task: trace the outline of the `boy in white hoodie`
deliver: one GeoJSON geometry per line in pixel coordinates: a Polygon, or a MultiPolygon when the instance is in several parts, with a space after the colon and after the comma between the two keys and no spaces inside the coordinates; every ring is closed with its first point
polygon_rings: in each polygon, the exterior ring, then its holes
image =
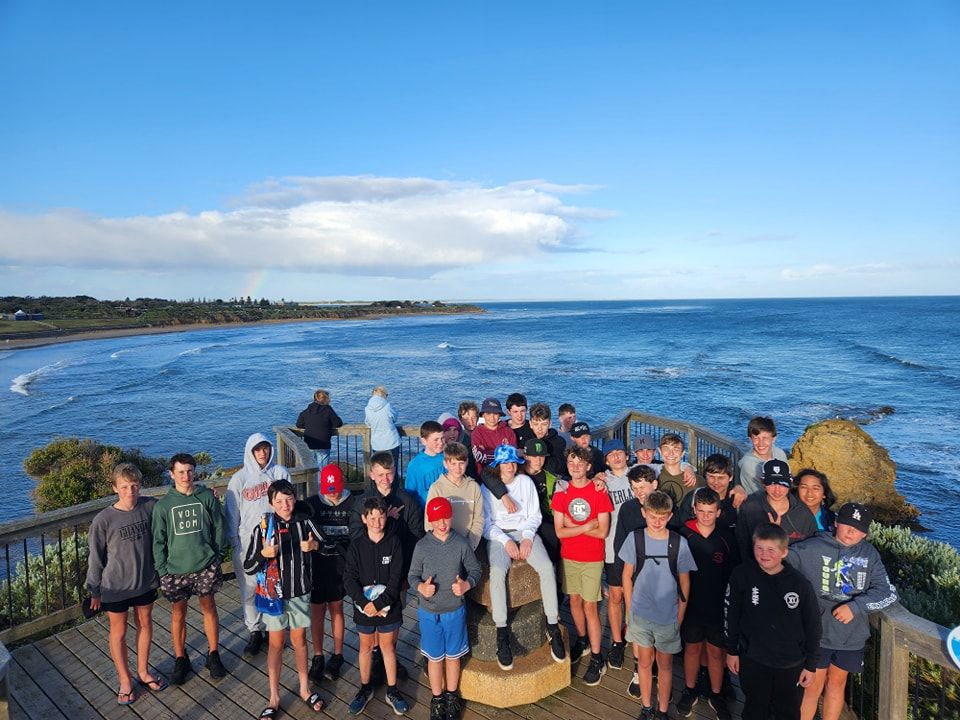
{"type": "MultiPolygon", "coordinates": [[[[227,532],[233,547],[233,559],[235,566],[242,564],[250,537],[264,513],[273,512],[266,495],[270,484],[276,480],[290,480],[288,469],[274,462],[275,451],[270,441],[263,433],[254,433],[246,440],[243,468],[233,475],[228,485],[224,511],[226,516],[227,532]]],[[[244,621],[250,637],[244,651],[246,656],[253,656],[259,653],[266,639],[264,623],[260,613],[256,611],[254,604],[256,577],[239,571],[236,575],[244,611],[244,621]]]]}

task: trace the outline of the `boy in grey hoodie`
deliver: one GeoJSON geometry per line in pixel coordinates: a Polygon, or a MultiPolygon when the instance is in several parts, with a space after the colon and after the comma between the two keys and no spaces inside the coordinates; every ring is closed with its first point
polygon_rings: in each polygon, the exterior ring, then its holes
{"type": "Polygon", "coordinates": [[[822,720],[838,720],[844,703],[844,692],[848,674],[862,672],[865,643],[870,634],[868,614],[884,609],[898,600],[897,593],[890,581],[878,552],[866,539],[872,515],[865,505],[850,502],[842,506],[838,512],[834,534],[822,532],[791,547],[788,561],[810,581],[818,598],[823,630],[820,645],[820,655],[814,680],[805,690],[801,710],[801,720],[813,720],[820,696],[824,694],[822,720]]]}
{"type": "MultiPolygon", "coordinates": [[[[265,513],[272,512],[267,493],[270,484],[276,480],[290,480],[290,475],[286,468],[275,463],[275,451],[269,439],[263,433],[253,433],[246,441],[243,459],[243,468],[233,475],[228,485],[224,508],[228,536],[233,548],[234,565],[238,567],[243,561],[251,535],[265,513]]],[[[255,610],[254,598],[257,578],[238,571],[236,575],[244,612],[244,621],[250,637],[244,651],[246,656],[253,656],[259,653],[265,640],[265,626],[261,614],[255,610]]]]}

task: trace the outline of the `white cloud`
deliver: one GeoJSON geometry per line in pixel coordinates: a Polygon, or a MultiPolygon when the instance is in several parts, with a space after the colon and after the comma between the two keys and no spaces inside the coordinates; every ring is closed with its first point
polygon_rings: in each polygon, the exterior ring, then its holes
{"type": "Polygon", "coordinates": [[[579,247],[583,234],[579,221],[604,219],[613,215],[605,210],[564,205],[561,194],[590,192],[594,186],[563,186],[536,180],[493,186],[420,178],[356,177],[292,177],[258,183],[228,210],[212,209],[193,214],[181,212],[153,216],[99,217],[72,208],[31,215],[0,212],[0,264],[121,269],[190,269],[320,271],[367,275],[428,276],[440,270],[522,258],[579,247]]]}

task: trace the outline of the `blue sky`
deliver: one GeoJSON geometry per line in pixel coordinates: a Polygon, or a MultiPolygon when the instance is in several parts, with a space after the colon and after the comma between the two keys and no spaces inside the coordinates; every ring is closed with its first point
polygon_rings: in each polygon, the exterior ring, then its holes
{"type": "Polygon", "coordinates": [[[450,3],[83,3],[6,0],[0,12],[0,294],[90,294],[98,297],[255,295],[279,299],[577,299],[956,294],[960,289],[960,9],[955,2],[770,2],[450,3]]]}

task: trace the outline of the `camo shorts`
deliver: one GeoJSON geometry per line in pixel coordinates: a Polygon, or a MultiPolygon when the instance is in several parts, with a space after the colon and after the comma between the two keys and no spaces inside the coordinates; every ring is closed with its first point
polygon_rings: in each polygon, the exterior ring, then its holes
{"type": "Polygon", "coordinates": [[[160,590],[165,599],[171,602],[178,602],[186,600],[193,595],[201,597],[216,593],[221,589],[223,581],[220,562],[216,560],[208,566],[198,571],[184,574],[167,574],[160,577],[160,590]]]}

